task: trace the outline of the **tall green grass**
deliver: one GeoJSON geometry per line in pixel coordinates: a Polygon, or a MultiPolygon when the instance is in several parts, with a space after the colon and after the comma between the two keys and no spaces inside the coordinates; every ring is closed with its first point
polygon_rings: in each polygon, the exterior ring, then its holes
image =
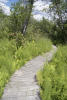
{"type": "Polygon", "coordinates": [[[38,82],[41,88],[40,93],[40,97],[41,95],[42,100],[67,100],[67,46],[62,46],[58,47],[58,50],[56,54],[55,55],[55,56],[51,62],[45,66],[44,65],[44,69],[38,72],[37,75],[38,82]]]}
{"type": "Polygon", "coordinates": [[[15,59],[17,60],[17,65],[19,66],[18,64],[20,64],[20,66],[23,64],[34,57],[39,55],[40,54],[44,53],[50,50],[52,46],[51,47],[52,44],[50,40],[48,39],[41,38],[41,40],[40,38],[37,42],[33,41],[31,42],[27,42],[27,44],[23,47],[25,48],[22,47],[21,46],[15,54],[15,59]]]}
{"type": "Polygon", "coordinates": [[[17,51],[16,42],[15,40],[8,41],[10,40],[6,39],[0,40],[0,98],[2,96],[4,89],[5,85],[8,81],[10,77],[15,71],[16,70],[18,69],[23,65],[29,60],[36,56],[38,56],[38,55],[46,52],[50,50],[51,49],[51,45],[52,45],[51,41],[48,39],[41,38],[41,40],[40,38],[37,42],[35,41],[29,42],[29,41],[23,46],[21,46],[17,51]]]}
{"type": "Polygon", "coordinates": [[[8,41],[8,39],[2,39],[4,40],[0,40],[0,97],[2,95],[4,88],[5,84],[7,83],[9,78],[14,71],[13,67],[14,65],[13,66],[14,61],[14,57],[13,57],[16,51],[16,46],[14,41],[8,41]]]}

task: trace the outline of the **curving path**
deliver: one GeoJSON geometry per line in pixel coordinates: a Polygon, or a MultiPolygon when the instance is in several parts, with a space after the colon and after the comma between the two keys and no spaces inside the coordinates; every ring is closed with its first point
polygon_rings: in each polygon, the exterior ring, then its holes
{"type": "Polygon", "coordinates": [[[42,68],[42,67],[44,64],[45,63],[48,61],[49,61],[53,58],[52,57],[56,51],[58,49],[54,46],[53,45],[53,49],[49,52],[45,54],[43,55],[45,56],[39,56],[30,61],[26,64],[19,70],[15,72],[13,76],[11,77],[10,82],[6,85],[6,89],[5,87],[4,93],[1,100],[40,100],[39,95],[39,87],[36,80],[36,74],[39,69],[42,68]]]}

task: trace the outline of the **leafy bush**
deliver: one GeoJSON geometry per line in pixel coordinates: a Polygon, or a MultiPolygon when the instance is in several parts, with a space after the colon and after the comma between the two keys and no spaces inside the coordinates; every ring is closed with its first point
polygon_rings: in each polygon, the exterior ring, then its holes
{"type": "Polygon", "coordinates": [[[7,17],[1,19],[0,17],[0,39],[5,38],[3,37],[8,38],[9,30],[8,26],[9,22],[9,18],[8,17],[6,18],[7,17]]]}
{"type": "Polygon", "coordinates": [[[20,33],[15,33],[17,34],[16,37],[16,45],[18,49],[20,46],[24,46],[26,41],[26,40],[23,35],[23,34],[19,32],[20,33]]]}
{"type": "Polygon", "coordinates": [[[44,65],[44,69],[43,70],[38,72],[37,77],[39,84],[41,88],[40,93],[40,97],[41,95],[42,100],[67,100],[67,78],[66,80],[67,74],[67,46],[60,46],[58,49],[58,50],[55,56],[51,62],[45,66],[44,65]]]}
{"type": "Polygon", "coordinates": [[[15,40],[17,49],[21,46],[24,46],[26,41],[26,40],[22,33],[21,32],[18,32],[14,33],[10,33],[9,36],[9,40],[13,40],[11,39],[15,40]]]}
{"type": "Polygon", "coordinates": [[[39,24],[41,32],[42,30],[42,35],[44,36],[48,36],[49,37],[50,36],[51,38],[52,34],[54,34],[53,31],[53,29],[52,29],[54,25],[54,24],[51,20],[50,22],[44,18],[43,19],[39,24]]]}
{"type": "Polygon", "coordinates": [[[41,22],[38,22],[32,18],[31,18],[27,27],[26,33],[25,36],[27,39],[27,40],[31,41],[34,40],[38,40],[39,38],[40,36],[41,38],[42,33],[40,29],[39,24],[41,22]]]}

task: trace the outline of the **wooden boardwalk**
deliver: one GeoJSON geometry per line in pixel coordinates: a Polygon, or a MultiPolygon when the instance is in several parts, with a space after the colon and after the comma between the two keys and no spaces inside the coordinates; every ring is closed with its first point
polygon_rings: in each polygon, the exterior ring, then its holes
{"type": "Polygon", "coordinates": [[[53,48],[50,52],[49,52],[45,54],[43,55],[45,56],[39,56],[33,59],[23,66],[17,71],[14,73],[9,82],[6,86],[4,92],[4,93],[1,100],[40,100],[39,93],[39,87],[36,80],[36,74],[39,69],[43,67],[43,66],[46,62],[51,60],[53,56],[57,49],[54,45],[53,48]]]}

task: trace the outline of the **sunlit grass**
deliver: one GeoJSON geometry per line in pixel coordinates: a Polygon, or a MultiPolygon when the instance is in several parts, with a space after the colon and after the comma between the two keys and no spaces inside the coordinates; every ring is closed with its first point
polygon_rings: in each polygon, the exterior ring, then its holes
{"type": "Polygon", "coordinates": [[[40,54],[44,53],[50,50],[51,49],[51,45],[52,45],[51,41],[48,39],[40,38],[42,39],[40,39],[36,42],[34,41],[28,42],[23,46],[21,46],[17,51],[16,44],[15,40],[12,40],[10,41],[7,39],[0,40],[0,97],[1,97],[4,90],[5,85],[8,81],[10,77],[15,71],[16,70],[20,68],[22,66],[28,61],[34,57],[39,55],[40,54]]]}
{"type": "Polygon", "coordinates": [[[67,46],[60,46],[59,45],[58,50],[55,56],[51,62],[45,66],[44,65],[44,69],[38,72],[37,75],[38,82],[41,88],[40,93],[40,97],[41,95],[42,100],[66,100],[67,98],[67,77],[66,79],[67,75],[67,46]]]}

